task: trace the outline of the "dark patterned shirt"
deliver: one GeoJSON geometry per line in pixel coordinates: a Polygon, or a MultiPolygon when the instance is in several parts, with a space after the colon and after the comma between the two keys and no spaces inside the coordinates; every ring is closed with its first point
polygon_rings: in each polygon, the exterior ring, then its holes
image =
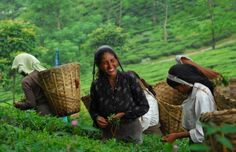
{"type": "Polygon", "coordinates": [[[137,118],[145,114],[149,109],[149,107],[148,102],[142,89],[139,84],[138,79],[137,79],[133,76],[126,73],[124,73],[118,72],[116,80],[116,84],[114,89],[112,89],[111,85],[110,85],[108,80],[105,76],[101,76],[96,80],[92,83],[91,90],[90,89],[91,98],[90,113],[93,120],[95,120],[98,115],[102,116],[105,118],[112,114],[115,114],[119,112],[124,112],[125,114],[123,118],[122,116],[122,119],[127,120],[132,120],[137,118]]]}

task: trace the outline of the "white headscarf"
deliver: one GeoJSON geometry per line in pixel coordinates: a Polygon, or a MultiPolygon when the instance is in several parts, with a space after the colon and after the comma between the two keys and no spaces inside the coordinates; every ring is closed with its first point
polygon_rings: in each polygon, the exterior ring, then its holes
{"type": "Polygon", "coordinates": [[[45,68],[44,67],[40,65],[40,61],[32,55],[31,55],[27,53],[22,53],[18,55],[14,58],[12,66],[12,69],[16,70],[19,74],[20,73],[24,72],[25,74],[29,74],[35,70],[38,71],[42,71],[47,69],[45,68]]]}
{"type": "Polygon", "coordinates": [[[167,78],[173,81],[178,83],[187,85],[191,87],[193,87],[193,84],[187,82],[173,75],[169,74],[168,73],[167,78]]]}
{"type": "Polygon", "coordinates": [[[185,58],[189,60],[193,61],[191,58],[185,55],[176,55],[176,58],[175,59],[178,64],[183,64],[182,60],[181,59],[181,58],[185,58]]]}

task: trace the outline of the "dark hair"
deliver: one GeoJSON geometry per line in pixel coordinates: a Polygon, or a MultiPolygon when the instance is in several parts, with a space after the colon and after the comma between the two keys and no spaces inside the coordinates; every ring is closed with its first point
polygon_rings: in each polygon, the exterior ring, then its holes
{"type": "MultiPolygon", "coordinates": [[[[104,45],[100,46],[97,50],[94,55],[94,59],[93,72],[93,80],[94,82],[95,68],[95,64],[98,68],[101,63],[102,57],[104,54],[104,53],[108,53],[107,52],[113,55],[114,55],[114,56],[117,60],[120,67],[121,67],[122,71],[124,71],[121,65],[117,55],[116,54],[113,49],[113,48],[107,45],[104,45]]],[[[98,72],[101,73],[101,71],[98,72]]]]}
{"type": "Polygon", "coordinates": [[[134,71],[127,71],[128,74],[132,74],[133,75],[140,80],[145,87],[155,96],[156,96],[156,93],[153,89],[152,85],[148,84],[143,78],[139,78],[141,77],[134,71]]]}
{"type": "MultiPolygon", "coordinates": [[[[206,76],[201,73],[197,68],[191,65],[187,64],[175,64],[177,65],[173,65],[169,70],[168,73],[177,77],[191,84],[198,83],[200,83],[208,87],[212,93],[213,95],[213,85],[206,76]]],[[[175,87],[180,85],[180,83],[178,83],[167,78],[167,84],[174,88],[175,87]]]]}

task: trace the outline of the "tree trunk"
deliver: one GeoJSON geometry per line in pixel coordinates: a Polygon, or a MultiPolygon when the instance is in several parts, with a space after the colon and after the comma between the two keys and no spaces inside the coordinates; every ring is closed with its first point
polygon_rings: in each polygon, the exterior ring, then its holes
{"type": "Polygon", "coordinates": [[[123,9],[122,4],[123,6],[122,1],[123,0],[120,0],[119,9],[119,15],[118,26],[121,27],[122,21],[122,13],[123,9]]]}
{"type": "Polygon", "coordinates": [[[156,7],[157,9],[157,4],[156,0],[153,0],[153,5],[152,9],[153,7],[153,11],[152,18],[154,27],[157,23],[157,16],[156,12],[157,14],[156,7]]]}
{"type": "Polygon", "coordinates": [[[56,17],[57,29],[60,30],[61,30],[61,23],[60,14],[60,10],[59,8],[56,12],[56,17]]]}
{"type": "Polygon", "coordinates": [[[165,0],[164,10],[165,12],[165,17],[163,27],[163,32],[164,36],[163,34],[164,42],[167,42],[168,41],[167,36],[168,38],[167,27],[168,13],[168,5],[167,0],[165,0]]]}
{"type": "Polygon", "coordinates": [[[212,0],[208,0],[209,11],[210,13],[211,27],[212,42],[212,49],[215,49],[216,42],[215,37],[215,33],[214,18],[214,1],[212,0]]]}

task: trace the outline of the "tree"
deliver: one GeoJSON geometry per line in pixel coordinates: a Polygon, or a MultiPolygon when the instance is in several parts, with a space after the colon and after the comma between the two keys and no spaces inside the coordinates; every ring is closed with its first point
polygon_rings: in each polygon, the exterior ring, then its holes
{"type": "Polygon", "coordinates": [[[93,48],[97,48],[102,45],[109,45],[115,48],[120,51],[124,45],[125,43],[125,41],[128,35],[125,33],[124,32],[122,28],[115,25],[111,23],[107,23],[109,24],[105,24],[93,31],[89,36],[90,47],[93,48]]]}
{"type": "Polygon", "coordinates": [[[10,55],[14,55],[18,52],[30,52],[34,50],[36,45],[36,35],[35,26],[27,22],[21,21],[7,20],[3,20],[5,21],[0,21],[0,46],[0,52],[1,58],[3,58],[10,59],[8,58],[12,56],[10,55]]]}
{"type": "Polygon", "coordinates": [[[35,50],[36,44],[36,34],[35,27],[27,22],[21,21],[7,20],[3,20],[5,21],[0,21],[0,74],[2,78],[2,85],[7,86],[8,82],[7,81],[8,73],[10,70],[10,66],[14,56],[18,53],[21,52],[31,52],[35,50]]]}
{"type": "Polygon", "coordinates": [[[208,0],[208,6],[210,17],[211,24],[211,28],[212,42],[212,49],[215,49],[216,42],[215,37],[215,27],[214,23],[215,25],[214,12],[214,1],[212,0],[208,0]]]}
{"type": "Polygon", "coordinates": [[[73,5],[72,1],[62,1],[58,2],[57,0],[42,0],[40,1],[28,0],[26,6],[27,4],[27,11],[20,16],[30,21],[43,30],[41,30],[40,41],[41,45],[44,45],[44,41],[46,38],[50,38],[50,39],[54,38],[54,32],[58,31],[67,26],[70,21],[71,17],[74,14],[70,11],[73,5]]]}
{"type": "Polygon", "coordinates": [[[163,30],[164,34],[163,35],[164,42],[167,42],[168,33],[167,32],[167,28],[168,14],[168,4],[167,0],[165,0],[164,7],[164,11],[165,13],[164,14],[165,18],[164,16],[163,30]]]}
{"type": "Polygon", "coordinates": [[[22,2],[19,0],[1,0],[0,3],[0,20],[14,19],[18,17],[25,9],[25,7],[24,7],[22,2]]]}

